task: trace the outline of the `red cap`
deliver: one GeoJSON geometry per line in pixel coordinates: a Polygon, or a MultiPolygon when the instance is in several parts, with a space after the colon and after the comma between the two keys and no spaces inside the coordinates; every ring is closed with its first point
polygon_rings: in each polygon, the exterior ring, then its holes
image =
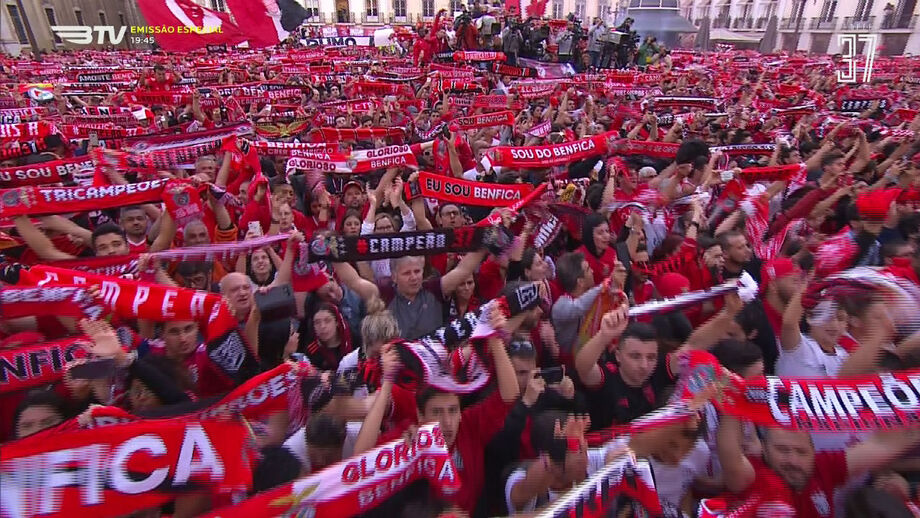
{"type": "Polygon", "coordinates": [[[690,281],[684,275],[673,272],[669,272],[661,275],[655,282],[656,287],[661,295],[666,298],[671,298],[690,290],[690,281]]]}
{"type": "Polygon", "coordinates": [[[866,220],[884,220],[887,216],[892,202],[897,198],[902,189],[892,188],[879,190],[865,192],[859,195],[855,202],[861,219],[866,220]]]}
{"type": "Polygon", "coordinates": [[[765,293],[769,284],[773,281],[791,274],[800,274],[802,270],[789,257],[779,256],[772,260],[763,264],[761,268],[761,281],[760,292],[765,293]]]}

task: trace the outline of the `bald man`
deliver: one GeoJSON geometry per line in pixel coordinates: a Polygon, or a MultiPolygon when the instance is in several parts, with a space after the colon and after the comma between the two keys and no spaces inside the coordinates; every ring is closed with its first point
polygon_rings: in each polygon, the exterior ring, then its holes
{"type": "Polygon", "coordinates": [[[220,282],[220,290],[223,297],[227,302],[231,310],[239,321],[245,321],[249,315],[254,303],[254,293],[251,281],[246,275],[238,272],[232,272],[223,277],[220,282]]]}

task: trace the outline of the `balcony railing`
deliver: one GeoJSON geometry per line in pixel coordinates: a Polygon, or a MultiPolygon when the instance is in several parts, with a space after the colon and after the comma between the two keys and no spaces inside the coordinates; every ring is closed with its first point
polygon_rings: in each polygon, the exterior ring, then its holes
{"type": "Polygon", "coordinates": [[[880,29],[885,30],[913,30],[917,25],[918,18],[920,15],[914,15],[908,18],[903,16],[899,18],[895,18],[893,15],[883,16],[880,29]]]}
{"type": "Polygon", "coordinates": [[[712,28],[729,28],[731,23],[731,17],[718,17],[713,20],[712,28]]]}
{"type": "Polygon", "coordinates": [[[765,29],[768,23],[769,19],[766,17],[761,17],[756,19],[756,21],[755,25],[756,29],[765,29]]]}
{"type": "Polygon", "coordinates": [[[732,25],[732,29],[749,29],[753,27],[753,18],[748,18],[740,17],[734,19],[732,25]]]}
{"type": "Polygon", "coordinates": [[[381,18],[378,13],[370,14],[366,12],[361,14],[361,23],[381,23],[381,18]]]}
{"type": "Polygon", "coordinates": [[[836,27],[838,18],[834,17],[829,19],[824,19],[820,18],[812,18],[809,27],[811,30],[826,31],[833,31],[836,27]]]}
{"type": "Polygon", "coordinates": [[[850,30],[869,31],[873,29],[875,24],[875,16],[869,16],[861,19],[856,17],[844,17],[841,29],[843,30],[850,30]]]}
{"type": "MultiPolygon", "coordinates": [[[[796,30],[798,23],[796,17],[787,17],[781,19],[779,26],[779,30],[796,30]]],[[[802,23],[802,27],[804,27],[804,23],[802,23]]]]}

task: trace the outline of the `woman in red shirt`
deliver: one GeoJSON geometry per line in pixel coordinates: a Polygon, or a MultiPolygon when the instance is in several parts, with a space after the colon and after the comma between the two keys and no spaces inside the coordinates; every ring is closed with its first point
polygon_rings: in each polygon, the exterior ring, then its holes
{"type": "Polygon", "coordinates": [[[616,262],[616,253],[611,244],[609,225],[605,218],[598,214],[589,214],[585,221],[582,232],[582,245],[577,251],[582,253],[589,264],[594,274],[595,284],[599,284],[613,272],[613,268],[616,262]]]}

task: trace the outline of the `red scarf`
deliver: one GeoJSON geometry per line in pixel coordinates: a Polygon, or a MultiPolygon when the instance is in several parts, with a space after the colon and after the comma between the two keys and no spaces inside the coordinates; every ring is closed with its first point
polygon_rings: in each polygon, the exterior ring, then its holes
{"type": "Polygon", "coordinates": [[[64,181],[64,177],[71,176],[75,173],[85,169],[93,169],[94,163],[91,158],[83,156],[59,160],[50,161],[18,167],[0,168],[0,186],[7,188],[12,187],[20,187],[34,185],[43,185],[59,183],[64,181]]]}
{"type": "Polygon", "coordinates": [[[609,132],[604,134],[596,135],[572,142],[542,146],[526,147],[517,147],[501,146],[490,149],[493,165],[514,168],[545,168],[560,165],[564,165],[593,156],[604,154],[608,152],[608,141],[615,133],[609,132]]]}
{"type": "Polygon", "coordinates": [[[14,124],[0,124],[0,141],[6,141],[10,140],[17,141],[28,141],[44,139],[46,137],[59,132],[53,123],[42,121],[14,124]]]}
{"type": "Polygon", "coordinates": [[[618,153],[625,155],[643,155],[656,158],[674,159],[680,144],[676,143],[654,142],[649,141],[629,140],[618,140],[613,149],[618,153]]]}
{"type": "Polygon", "coordinates": [[[474,61],[503,62],[507,59],[503,52],[470,51],[458,51],[453,54],[454,61],[474,61]]]}
{"type": "Polygon", "coordinates": [[[320,141],[331,142],[337,142],[343,140],[371,140],[376,138],[397,137],[405,137],[405,128],[399,127],[374,127],[344,128],[335,128],[323,127],[316,130],[314,135],[320,138],[320,141]]]}
{"type": "Polygon", "coordinates": [[[0,349],[0,394],[15,392],[58,381],[63,374],[64,365],[74,359],[83,357],[87,354],[79,342],[86,342],[81,338],[71,338],[63,340],[25,345],[7,349],[0,349]]]}
{"type": "Polygon", "coordinates": [[[198,321],[205,337],[208,357],[215,370],[215,386],[236,385],[247,379],[258,370],[258,362],[238,330],[238,322],[230,312],[229,308],[219,295],[206,292],[103,276],[40,265],[36,265],[20,277],[20,284],[33,284],[51,286],[66,284],[98,284],[100,288],[99,298],[103,306],[125,318],[136,318],[159,322],[172,321],[198,321]]]}
{"type": "Polygon", "coordinates": [[[82,187],[45,187],[29,186],[12,189],[0,190],[0,216],[9,217],[24,215],[34,216],[74,212],[84,212],[160,201],[167,183],[171,180],[159,179],[131,184],[82,187]]]}
{"type": "Polygon", "coordinates": [[[316,518],[330,518],[357,515],[374,508],[422,476],[428,477],[441,494],[448,495],[457,491],[460,482],[438,425],[427,424],[420,427],[412,444],[407,446],[406,441],[398,439],[331,466],[321,471],[257,495],[238,504],[214,511],[206,516],[210,518],[247,518],[253,516],[301,516],[308,512],[316,518]]]}
{"type": "MultiPolygon", "coordinates": [[[[273,369],[253,377],[207,408],[181,417],[194,421],[198,421],[215,418],[240,415],[251,421],[256,421],[288,408],[288,393],[290,389],[299,390],[298,382],[303,377],[311,373],[312,369],[306,364],[294,364],[286,362],[273,369]]],[[[95,428],[128,422],[143,420],[118,407],[93,406],[89,410],[90,419],[82,422],[68,421],[75,429],[84,428],[95,428]]]]}
{"type": "Polygon", "coordinates": [[[181,419],[147,420],[91,430],[73,430],[65,425],[5,445],[0,456],[0,473],[4,480],[3,515],[38,514],[51,517],[73,516],[85,511],[91,504],[94,516],[115,516],[161,505],[190,489],[205,488],[214,491],[247,490],[251,485],[251,461],[248,429],[239,421],[210,421],[193,422],[181,419]]]}
{"type": "Polygon", "coordinates": [[[487,127],[502,126],[512,126],[514,123],[514,113],[509,110],[505,111],[473,115],[466,117],[459,117],[453,120],[460,126],[460,130],[467,130],[487,127]]]}
{"type": "MultiPolygon", "coordinates": [[[[419,192],[422,196],[446,202],[466,205],[504,207],[511,205],[527,196],[534,188],[528,184],[504,184],[477,182],[457,179],[422,171],[419,174],[418,186],[419,192]]],[[[407,194],[411,199],[412,186],[406,185],[407,194]]]]}

